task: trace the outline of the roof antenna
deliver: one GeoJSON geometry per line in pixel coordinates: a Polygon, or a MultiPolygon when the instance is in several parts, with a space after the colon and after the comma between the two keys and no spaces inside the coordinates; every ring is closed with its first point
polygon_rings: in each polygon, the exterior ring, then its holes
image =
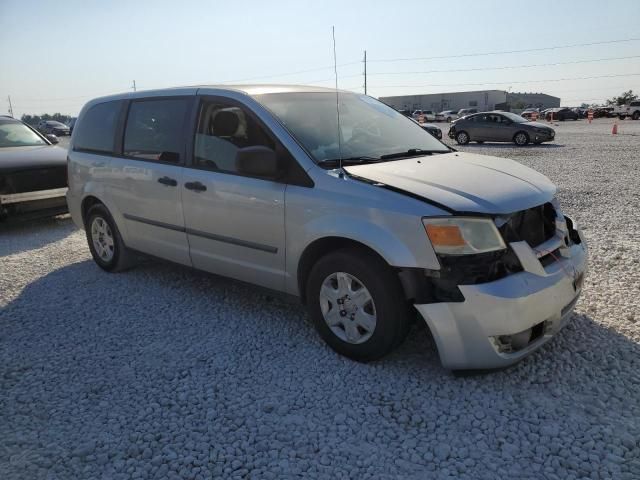
{"type": "Polygon", "coordinates": [[[336,103],[337,125],[338,157],[339,155],[339,177],[342,178],[344,177],[344,171],[342,165],[343,157],[342,159],[341,142],[341,136],[340,115],[339,102],[338,79],[336,53],[335,30],[335,26],[332,26],[333,50],[334,65],[335,83],[336,103]]]}

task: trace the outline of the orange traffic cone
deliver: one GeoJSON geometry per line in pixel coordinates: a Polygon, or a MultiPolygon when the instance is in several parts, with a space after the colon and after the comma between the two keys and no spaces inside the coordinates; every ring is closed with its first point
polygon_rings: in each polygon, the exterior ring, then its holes
{"type": "Polygon", "coordinates": [[[617,135],[618,133],[618,128],[617,121],[614,121],[614,123],[612,129],[612,135],[617,135]]]}

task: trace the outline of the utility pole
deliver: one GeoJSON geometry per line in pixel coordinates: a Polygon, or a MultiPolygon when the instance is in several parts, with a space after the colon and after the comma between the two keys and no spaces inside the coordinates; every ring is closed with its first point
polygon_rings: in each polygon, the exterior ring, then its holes
{"type": "Polygon", "coordinates": [[[365,49],[364,51],[364,90],[365,96],[367,93],[367,53],[365,49]]]}
{"type": "Polygon", "coordinates": [[[13,116],[13,112],[11,100],[10,95],[8,97],[9,109],[9,113],[12,118],[13,116]]]}
{"type": "Polygon", "coordinates": [[[133,80],[133,85],[132,87],[135,93],[137,91],[136,88],[136,82],[137,81],[133,80]]]}

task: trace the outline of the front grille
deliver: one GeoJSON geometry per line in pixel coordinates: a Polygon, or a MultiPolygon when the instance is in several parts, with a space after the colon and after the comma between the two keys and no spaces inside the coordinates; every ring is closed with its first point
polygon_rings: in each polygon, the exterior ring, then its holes
{"type": "Polygon", "coordinates": [[[534,248],[555,236],[556,228],[556,210],[550,202],[549,203],[511,214],[506,222],[499,229],[506,243],[522,241],[526,241],[530,247],[534,248]]]}
{"type": "Polygon", "coordinates": [[[63,188],[67,186],[66,169],[66,165],[62,165],[64,166],[18,171],[6,175],[2,190],[5,193],[20,193],[33,191],[63,188]]]}

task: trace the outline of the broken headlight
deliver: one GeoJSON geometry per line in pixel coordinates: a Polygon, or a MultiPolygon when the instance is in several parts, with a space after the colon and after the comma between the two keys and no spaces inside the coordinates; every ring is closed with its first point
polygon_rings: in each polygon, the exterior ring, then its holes
{"type": "Polygon", "coordinates": [[[506,246],[493,220],[489,218],[457,217],[440,217],[438,218],[423,218],[423,224],[429,239],[436,253],[448,255],[463,255],[484,253],[506,249],[506,246]]]}

